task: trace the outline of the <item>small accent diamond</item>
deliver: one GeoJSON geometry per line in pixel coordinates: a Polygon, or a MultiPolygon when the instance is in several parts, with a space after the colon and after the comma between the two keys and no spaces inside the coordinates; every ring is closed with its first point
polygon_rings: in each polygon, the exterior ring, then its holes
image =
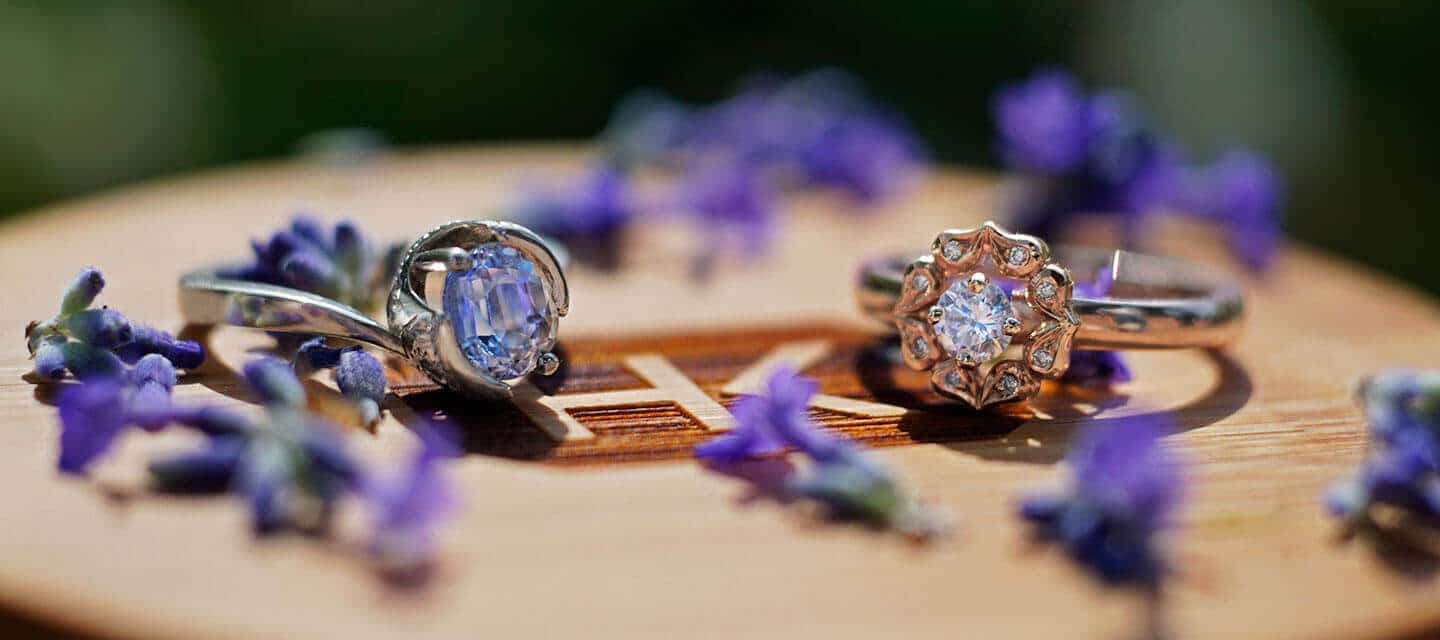
{"type": "Polygon", "coordinates": [[[912,279],[912,286],[918,291],[923,292],[929,290],[930,282],[927,276],[922,273],[915,275],[912,279]]]}
{"type": "Polygon", "coordinates": [[[1012,396],[1018,391],[1019,383],[1018,379],[1013,375],[1008,374],[1001,377],[997,384],[997,390],[1002,396],[1007,398],[1012,396]]]}
{"type": "Polygon", "coordinates": [[[942,252],[943,256],[948,260],[952,262],[956,262],[960,260],[963,252],[960,242],[956,240],[950,240],[943,245],[942,252]]]}
{"type": "Polygon", "coordinates": [[[1010,248],[1007,254],[1007,260],[1010,265],[1015,266],[1020,266],[1025,264],[1029,260],[1030,256],[1029,248],[1023,245],[1017,245],[1010,248]]]}
{"type": "Polygon", "coordinates": [[[945,376],[945,384],[952,388],[958,388],[961,382],[959,373],[955,371],[950,371],[945,376]]]}
{"type": "Polygon", "coordinates": [[[1036,286],[1035,290],[1038,298],[1042,300],[1049,300],[1054,298],[1056,294],[1056,286],[1053,282],[1045,281],[1036,286]]]}
{"type": "Polygon", "coordinates": [[[912,352],[916,357],[923,358],[928,355],[929,351],[928,343],[922,338],[915,338],[912,343],[911,348],[912,352]]]}
{"type": "Polygon", "coordinates": [[[1042,350],[1040,351],[1036,351],[1032,356],[1032,363],[1037,367],[1042,369],[1047,368],[1053,363],[1053,355],[1047,351],[1042,350]]]}

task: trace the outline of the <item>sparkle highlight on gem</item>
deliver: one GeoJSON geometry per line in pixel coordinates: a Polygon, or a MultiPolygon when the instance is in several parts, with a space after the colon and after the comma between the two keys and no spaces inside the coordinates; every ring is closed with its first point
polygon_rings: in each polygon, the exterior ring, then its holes
{"type": "Polygon", "coordinates": [[[471,252],[475,267],[467,271],[450,272],[446,275],[443,293],[444,312],[451,323],[462,351],[474,367],[498,380],[507,380],[523,376],[535,369],[540,357],[552,347],[557,314],[547,295],[546,285],[535,264],[517,249],[492,241],[477,247],[471,252]]]}

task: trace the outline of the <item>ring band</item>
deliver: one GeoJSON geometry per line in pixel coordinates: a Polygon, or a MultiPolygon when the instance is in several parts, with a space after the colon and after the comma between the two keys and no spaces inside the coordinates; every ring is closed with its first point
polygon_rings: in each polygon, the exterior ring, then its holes
{"type": "Polygon", "coordinates": [[[326,336],[372,345],[408,358],[438,384],[473,397],[511,397],[511,386],[506,382],[536,371],[548,375],[558,369],[559,361],[552,351],[558,335],[558,319],[568,314],[569,293],[562,267],[568,254],[560,244],[513,223],[492,221],[465,221],[446,224],[427,232],[409,246],[392,280],[386,302],[386,324],[382,324],[358,309],[326,297],[288,287],[223,277],[220,269],[205,269],[186,274],[179,279],[179,302],[185,322],[200,325],[227,325],[276,332],[326,336]],[[432,276],[445,276],[442,304],[426,297],[432,276]],[[474,300],[474,285],[504,299],[502,304],[474,300]]]}
{"type": "Polygon", "coordinates": [[[932,385],[938,393],[966,401],[976,408],[1028,398],[1039,391],[1039,379],[1060,377],[1068,367],[1070,350],[1219,348],[1233,341],[1243,329],[1243,290],[1237,280],[1196,263],[1127,252],[1065,247],[1053,251],[1040,238],[1007,232],[989,221],[980,228],[942,231],[933,244],[931,253],[921,256],[886,256],[864,263],[856,286],[859,306],[864,315],[894,326],[902,339],[901,356],[912,369],[932,371],[932,385]],[[1111,280],[1105,292],[1075,281],[1071,274],[1094,274],[1107,269],[1111,280]],[[990,281],[993,277],[1017,282],[1013,293],[990,281]],[[1022,347],[1020,357],[1004,355],[1022,347]]]}

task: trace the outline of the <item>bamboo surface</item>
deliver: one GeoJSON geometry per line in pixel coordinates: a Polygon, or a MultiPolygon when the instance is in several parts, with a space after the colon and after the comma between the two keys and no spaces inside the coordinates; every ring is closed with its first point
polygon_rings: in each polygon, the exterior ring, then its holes
{"type": "MultiPolygon", "coordinates": [[[[234,499],[161,498],[136,490],[148,455],[194,444],[183,432],[131,436],[89,481],[57,477],[53,391],[25,381],[24,325],[53,313],[61,288],[83,264],[101,266],[110,284],[100,300],[139,321],[179,331],[173,282],[184,269],[243,256],[248,244],[303,206],[331,220],[351,216],[381,237],[402,239],[450,219],[487,217],[527,178],[575,169],[584,153],[561,147],[447,149],[396,154],[360,167],[339,168],[296,162],[236,168],[121,189],[30,213],[0,226],[0,270],[7,278],[0,319],[0,605],[10,616],[83,635],[130,638],[471,637],[716,638],[1130,637],[1143,614],[1138,597],[1097,587],[1055,552],[1033,548],[1012,512],[1017,495],[1058,482],[1067,445],[1080,426],[1154,412],[1171,412],[1181,431],[1169,439],[1190,464],[1186,509],[1170,543],[1183,571],[1167,588],[1162,619],[1176,637],[1390,638],[1440,628],[1436,556],[1361,539],[1344,540],[1318,503],[1329,482],[1353,472],[1364,451],[1364,428],[1352,398],[1355,381],[1382,368],[1440,363],[1440,309],[1432,300],[1373,273],[1304,247],[1288,246],[1267,279],[1250,282],[1247,334],[1225,352],[1151,352],[1129,356],[1137,379],[1111,394],[1080,396],[1051,389],[1028,407],[974,415],[926,396],[922,378],[879,371],[868,355],[879,334],[856,313],[850,287],[858,262],[874,252],[920,252],[940,228],[978,224],[994,209],[995,181],[959,171],[928,176],[902,197],[863,215],[836,213],[829,195],[800,196],[788,202],[772,258],[723,261],[703,284],[687,277],[698,234],[683,222],[660,222],[636,232],[618,272],[571,269],[572,311],[561,328],[570,374],[536,386],[533,409],[465,403],[396,371],[397,391],[374,435],[356,430],[349,441],[377,463],[400,460],[415,441],[404,425],[431,411],[465,424],[469,454],[449,467],[465,504],[443,536],[441,572],[427,589],[401,593],[380,583],[356,558],[364,514],[345,509],[335,541],[251,539],[245,507],[234,499]],[[722,407],[776,361],[800,365],[822,381],[819,421],[869,445],[929,502],[958,516],[957,535],[924,548],[853,525],[820,522],[775,497],[772,483],[789,462],[755,462],[742,474],[720,474],[688,459],[689,447],[727,426],[722,407]],[[544,404],[574,394],[603,396],[571,408],[550,438],[538,423],[544,404]],[[602,402],[606,393],[632,394],[617,409],[602,402]]],[[[202,333],[214,360],[175,389],[179,400],[249,407],[233,371],[269,339],[231,328],[202,333]]],[[[1189,228],[1165,228],[1160,240],[1173,252],[1221,261],[1211,236],[1189,228]]]]}

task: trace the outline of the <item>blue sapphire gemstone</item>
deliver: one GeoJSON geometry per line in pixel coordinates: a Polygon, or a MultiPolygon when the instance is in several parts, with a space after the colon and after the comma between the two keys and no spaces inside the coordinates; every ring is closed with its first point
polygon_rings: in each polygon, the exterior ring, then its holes
{"type": "Polygon", "coordinates": [[[447,273],[443,290],[443,307],[463,352],[474,367],[498,380],[508,380],[523,376],[533,371],[540,356],[553,348],[555,340],[556,311],[550,300],[545,283],[534,262],[514,248],[495,242],[479,245],[471,252],[475,266],[468,271],[447,273]]]}

